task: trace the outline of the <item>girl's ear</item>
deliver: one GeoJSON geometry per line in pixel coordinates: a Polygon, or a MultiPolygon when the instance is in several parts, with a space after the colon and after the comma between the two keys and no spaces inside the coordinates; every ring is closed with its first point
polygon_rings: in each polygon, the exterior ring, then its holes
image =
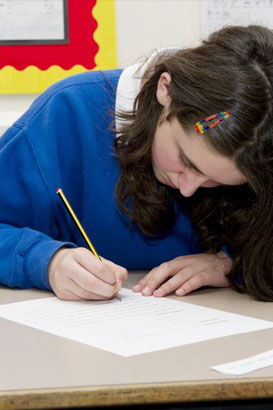
{"type": "Polygon", "coordinates": [[[156,95],[157,97],[158,102],[163,106],[166,107],[168,107],[171,101],[171,96],[170,98],[168,87],[171,81],[171,77],[169,73],[167,72],[163,72],[160,77],[158,82],[156,95]]]}

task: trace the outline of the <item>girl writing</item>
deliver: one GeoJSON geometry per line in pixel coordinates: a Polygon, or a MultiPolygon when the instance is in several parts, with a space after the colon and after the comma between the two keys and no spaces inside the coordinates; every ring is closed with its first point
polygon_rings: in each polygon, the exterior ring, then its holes
{"type": "Polygon", "coordinates": [[[198,47],[190,49],[167,49],[153,56],[144,64],[126,69],[86,73],[70,77],[52,86],[39,97],[28,110],[0,139],[0,193],[0,283],[12,287],[34,287],[50,289],[61,299],[95,300],[112,298],[127,277],[127,269],[150,271],[133,289],[146,295],[163,296],[173,292],[184,295],[203,286],[225,287],[230,286],[262,300],[273,300],[272,239],[272,139],[273,32],[260,26],[225,28],[213,34],[198,47]],[[59,186],[63,189],[74,210],[102,258],[98,259],[85,247],[81,237],[56,195],[59,186]]]}

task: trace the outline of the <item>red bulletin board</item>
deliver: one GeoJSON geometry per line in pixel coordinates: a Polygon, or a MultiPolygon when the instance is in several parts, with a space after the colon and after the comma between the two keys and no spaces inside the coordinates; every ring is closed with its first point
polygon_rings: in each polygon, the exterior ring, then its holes
{"type": "Polygon", "coordinates": [[[51,83],[59,79],[77,72],[95,69],[115,68],[116,64],[116,40],[115,31],[114,0],[65,0],[66,2],[68,16],[68,44],[30,44],[0,45],[0,93],[39,93],[51,83]],[[100,51],[109,57],[104,59],[105,65],[95,60],[100,51]]]}
{"type": "Polygon", "coordinates": [[[93,39],[93,34],[98,25],[92,14],[92,10],[97,0],[68,0],[68,10],[69,44],[47,45],[9,45],[1,46],[0,61],[0,69],[7,65],[11,65],[18,70],[24,70],[28,65],[33,65],[44,71],[52,65],[57,65],[67,70],[78,64],[83,66],[88,69],[92,69],[95,65],[94,58],[98,50],[98,46],[93,39]]]}

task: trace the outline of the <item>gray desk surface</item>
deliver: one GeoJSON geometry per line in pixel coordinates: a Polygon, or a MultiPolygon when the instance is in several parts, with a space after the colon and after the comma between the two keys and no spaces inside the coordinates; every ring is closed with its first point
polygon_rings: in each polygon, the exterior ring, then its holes
{"type": "MultiPolygon", "coordinates": [[[[227,337],[151,353],[126,358],[101,350],[9,321],[0,318],[0,355],[0,409],[25,409],[63,407],[115,405],[151,403],[164,403],[262,398],[273,398],[273,366],[247,374],[236,378],[210,370],[210,366],[240,359],[272,349],[273,329],[265,330],[227,337]]],[[[173,298],[187,302],[262,319],[273,321],[272,303],[257,302],[244,295],[240,295],[229,289],[216,289],[208,288],[196,292],[183,298],[173,298]]],[[[34,290],[14,290],[0,287],[0,304],[53,296],[49,292],[34,290]]],[[[128,288],[137,281],[142,273],[130,273],[128,288]]]]}

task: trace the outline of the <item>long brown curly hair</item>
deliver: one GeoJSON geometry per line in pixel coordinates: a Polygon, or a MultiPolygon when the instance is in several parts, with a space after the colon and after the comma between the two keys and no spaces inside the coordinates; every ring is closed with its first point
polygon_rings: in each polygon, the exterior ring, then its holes
{"type": "Polygon", "coordinates": [[[172,54],[161,55],[144,74],[142,87],[135,101],[133,111],[119,114],[123,124],[115,141],[115,152],[119,162],[121,173],[116,186],[116,196],[120,208],[130,215],[132,222],[138,225],[145,235],[155,235],[165,231],[176,221],[174,203],[179,203],[183,212],[190,212],[195,229],[199,232],[204,251],[216,253],[226,244],[233,259],[233,266],[228,276],[231,284],[237,291],[246,292],[260,300],[273,301],[273,117],[272,113],[273,59],[273,31],[264,27],[251,25],[247,27],[235,26],[226,27],[214,33],[198,47],[178,50],[172,54]],[[156,128],[163,110],[156,97],[157,85],[162,72],[168,72],[171,77],[169,92],[171,99],[167,120],[176,117],[186,131],[193,132],[195,123],[205,117],[224,110],[232,113],[230,118],[201,136],[219,153],[235,161],[238,168],[246,177],[248,182],[244,185],[229,187],[222,186],[211,189],[200,188],[191,198],[183,198],[179,192],[158,182],[153,173],[151,161],[151,147],[156,128]]]}

